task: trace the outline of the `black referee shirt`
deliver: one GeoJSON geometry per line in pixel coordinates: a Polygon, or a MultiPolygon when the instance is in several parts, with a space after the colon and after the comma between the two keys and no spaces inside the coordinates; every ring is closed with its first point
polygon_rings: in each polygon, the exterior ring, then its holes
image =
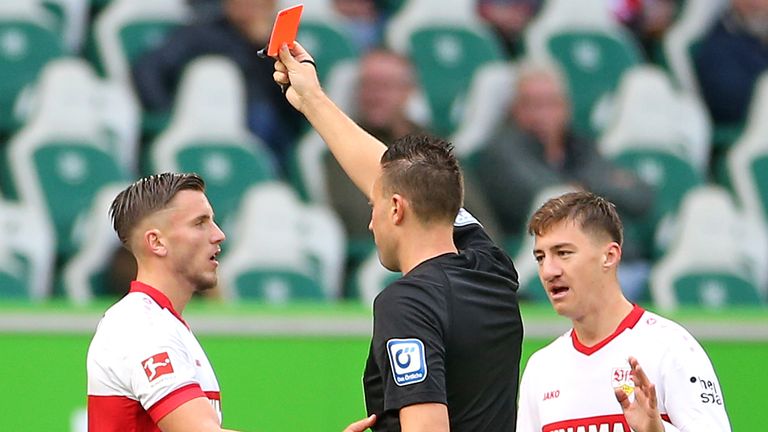
{"type": "Polygon", "coordinates": [[[364,375],[364,388],[368,414],[378,414],[374,431],[400,431],[399,410],[408,405],[436,402],[448,405],[451,431],[514,431],[516,422],[516,403],[523,331],[516,293],[518,287],[517,274],[509,257],[495,245],[475,219],[462,209],[457,217],[454,230],[454,240],[459,252],[440,255],[423,262],[381,292],[374,302],[374,328],[370,351],[364,375]]]}

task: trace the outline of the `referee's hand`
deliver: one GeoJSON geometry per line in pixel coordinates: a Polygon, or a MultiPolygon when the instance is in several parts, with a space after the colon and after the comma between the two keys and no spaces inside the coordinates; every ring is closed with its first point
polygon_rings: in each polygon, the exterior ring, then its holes
{"type": "Polygon", "coordinates": [[[298,42],[294,42],[294,47],[289,49],[287,45],[283,45],[280,49],[274,67],[273,80],[283,88],[287,99],[291,105],[299,111],[303,112],[307,99],[322,93],[314,61],[311,56],[298,42]]]}
{"type": "Polygon", "coordinates": [[[376,415],[374,414],[366,418],[358,421],[351,424],[345,428],[343,432],[362,432],[371,427],[375,424],[376,420],[376,415]]]}

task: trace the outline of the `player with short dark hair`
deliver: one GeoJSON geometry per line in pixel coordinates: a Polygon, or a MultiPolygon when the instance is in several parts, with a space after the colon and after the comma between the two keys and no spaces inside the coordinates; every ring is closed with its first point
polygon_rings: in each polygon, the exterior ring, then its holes
{"type": "MultiPolygon", "coordinates": [[[[205,195],[205,182],[195,174],[162,173],[140,179],[118,194],[112,203],[110,211],[114,227],[122,243],[136,258],[138,271],[127,295],[107,310],[99,324],[87,354],[88,428],[89,432],[158,432],[221,431],[221,400],[218,382],[207,356],[181,315],[194,293],[210,289],[217,285],[217,256],[226,237],[214,220],[214,213],[205,195]]],[[[374,419],[367,419],[350,425],[345,432],[363,431],[374,419]]]]}
{"type": "Polygon", "coordinates": [[[666,431],[731,431],[717,376],[705,351],[682,326],[631,303],[623,295],[616,275],[622,252],[623,227],[614,205],[600,196],[587,192],[572,192],[549,200],[534,213],[529,224],[529,233],[535,236],[534,254],[542,284],[556,312],[572,321],[573,328],[529,358],[521,383],[517,432],[543,432],[576,430],[657,432],[666,431]]]}
{"type": "Polygon", "coordinates": [[[113,225],[122,243],[136,257],[138,272],[128,294],[106,312],[99,325],[89,348],[87,358],[89,431],[185,431],[189,430],[220,431],[221,411],[219,386],[209,361],[181,314],[194,293],[214,288],[217,283],[217,256],[225,236],[214,220],[213,211],[205,195],[204,180],[195,174],[164,173],[143,178],[130,185],[116,196],[110,208],[113,225]]]}
{"type": "Polygon", "coordinates": [[[386,287],[374,301],[374,330],[364,378],[367,411],[378,416],[375,431],[512,431],[515,426],[515,411],[522,335],[522,326],[517,300],[517,274],[509,257],[493,243],[477,220],[461,208],[463,197],[462,175],[450,144],[441,139],[424,135],[412,135],[396,140],[388,147],[364,131],[335,106],[320,88],[310,55],[297,43],[290,51],[284,46],[276,63],[275,81],[286,87],[286,96],[290,103],[304,114],[326,143],[341,166],[360,190],[368,196],[372,208],[370,224],[381,262],[388,269],[402,272],[403,277],[386,287]]]}

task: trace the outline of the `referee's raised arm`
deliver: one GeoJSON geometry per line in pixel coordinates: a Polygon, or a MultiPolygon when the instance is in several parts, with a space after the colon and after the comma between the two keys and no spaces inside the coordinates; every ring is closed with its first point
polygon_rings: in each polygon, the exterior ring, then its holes
{"type": "Polygon", "coordinates": [[[380,158],[386,149],[385,145],[362,129],[330,100],[320,86],[312,58],[297,41],[291,49],[284,45],[275,64],[274,80],[284,88],[288,102],[304,115],[323,139],[340,165],[359,189],[369,198],[374,183],[380,172],[380,158]]]}

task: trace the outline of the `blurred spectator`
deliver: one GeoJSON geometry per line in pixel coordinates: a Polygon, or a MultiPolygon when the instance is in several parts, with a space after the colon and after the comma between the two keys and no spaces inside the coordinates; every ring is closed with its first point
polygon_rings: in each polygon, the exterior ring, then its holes
{"type": "MultiPolygon", "coordinates": [[[[411,63],[407,58],[391,51],[375,48],[360,59],[358,89],[356,96],[357,109],[354,118],[359,125],[387,145],[405,134],[424,132],[423,128],[409,119],[407,112],[407,103],[417,89],[416,75],[411,63]]],[[[370,217],[370,207],[365,197],[348,178],[330,153],[324,159],[327,187],[331,206],[339,215],[347,231],[351,248],[360,248],[359,252],[372,251],[373,245],[368,228],[370,217]]],[[[498,230],[482,194],[477,190],[470,178],[465,178],[465,187],[467,199],[465,205],[484,225],[491,236],[498,230]]]]}
{"type": "MultiPolygon", "coordinates": [[[[522,233],[534,199],[538,193],[547,187],[568,184],[594,192],[615,203],[620,213],[634,217],[641,217],[652,207],[653,191],[632,173],[617,167],[598,153],[595,143],[574,134],[571,127],[571,111],[565,82],[559,70],[549,64],[523,63],[519,66],[514,99],[511,104],[508,121],[503,123],[495,135],[477,155],[477,180],[488,196],[495,199],[488,200],[506,236],[518,236],[522,233]]],[[[645,254],[638,245],[629,243],[624,245],[624,262],[641,258],[645,254]]]]}
{"type": "MultiPolygon", "coordinates": [[[[408,59],[390,51],[374,50],[360,59],[358,90],[356,94],[357,114],[354,119],[367,131],[386,144],[404,135],[421,131],[421,127],[409,120],[405,108],[408,100],[416,88],[414,72],[408,59]]],[[[336,210],[344,224],[350,239],[369,239],[368,224],[370,217],[370,208],[365,197],[348,178],[331,154],[327,154],[324,163],[331,206],[336,210]]]]}
{"type": "Polygon", "coordinates": [[[646,58],[652,61],[661,61],[661,55],[660,51],[662,39],[665,33],[673,24],[681,5],[681,0],[612,0],[611,7],[618,20],[625,25],[635,34],[645,53],[646,58]]]}
{"type": "Polygon", "coordinates": [[[500,38],[506,51],[510,56],[515,57],[522,53],[522,35],[525,28],[541,7],[543,0],[478,0],[477,6],[479,15],[491,26],[500,38]]]}
{"type": "Polygon", "coordinates": [[[759,75],[768,69],[768,0],[731,0],[731,6],[703,39],[694,55],[694,61],[702,94],[715,123],[721,125],[742,123],[745,119],[755,83],[759,75]]]}
{"type": "Polygon", "coordinates": [[[374,0],[333,0],[333,7],[342,19],[344,30],[361,53],[366,52],[380,45],[384,28],[383,19],[377,6],[374,0]]]}
{"type": "Polygon", "coordinates": [[[137,90],[146,109],[152,112],[167,112],[172,108],[176,87],[185,67],[195,58],[205,55],[222,55],[228,57],[238,65],[246,82],[247,102],[247,124],[252,132],[264,140],[284,170],[293,144],[306,121],[291,107],[272,80],[273,61],[259,58],[255,53],[265,46],[270,36],[276,11],[276,0],[222,0],[223,14],[218,17],[186,26],[171,34],[159,48],[141,57],[134,66],[133,73],[137,90]]]}

